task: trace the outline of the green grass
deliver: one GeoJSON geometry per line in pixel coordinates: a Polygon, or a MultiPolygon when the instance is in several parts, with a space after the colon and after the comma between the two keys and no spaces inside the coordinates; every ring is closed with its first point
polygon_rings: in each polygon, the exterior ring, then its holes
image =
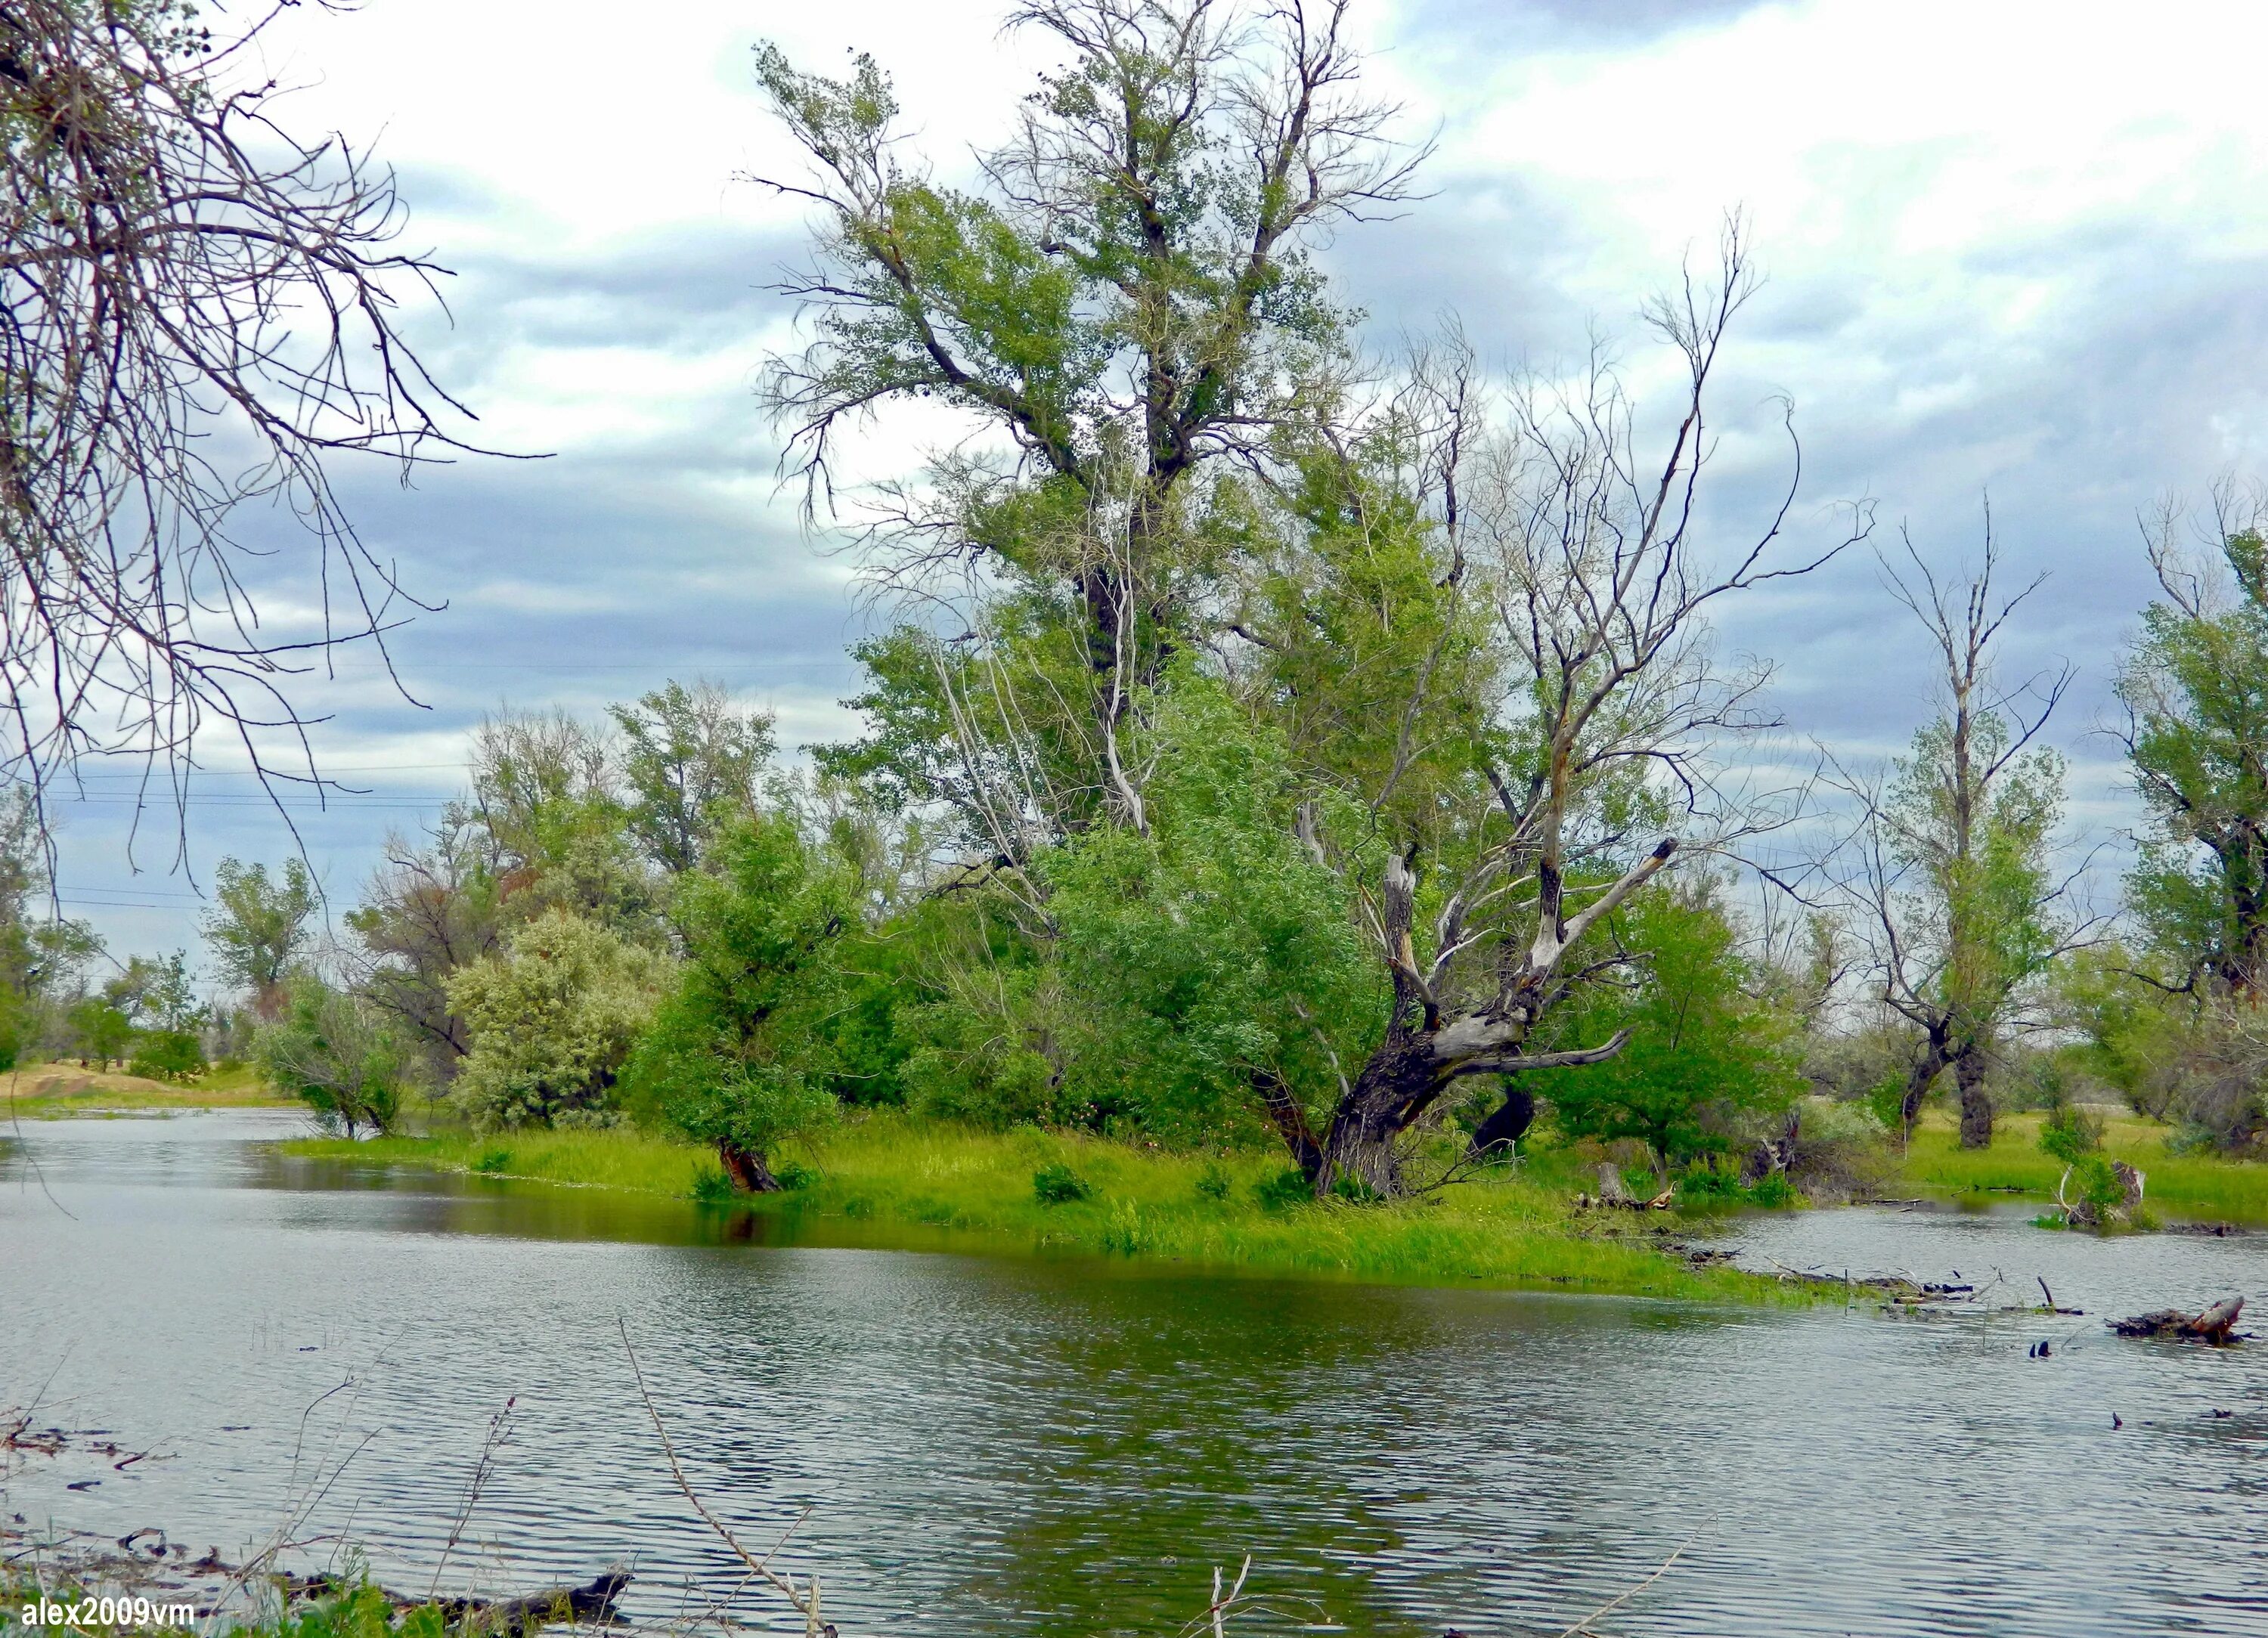
{"type": "MultiPolygon", "coordinates": [[[[1807,1294],[1775,1280],[1717,1268],[1697,1269],[1634,1236],[1608,1231],[1624,1220],[1578,1222],[1571,1208],[1578,1180],[1547,1155],[1516,1175],[1454,1186],[1421,1200],[1359,1207],[1336,1201],[1267,1207],[1259,1186],[1285,1170],[1280,1155],[1188,1156],[1102,1140],[1032,1131],[995,1135],[880,1113],[859,1117],[774,1158],[808,1168],[812,1180],[787,1195],[735,1199],[732,1204],[819,1223],[837,1219],[864,1244],[1004,1245],[1377,1282],[1522,1288],[1678,1298],[1782,1302],[1809,1300],[1807,1294]],[[1036,1174],[1076,1177],[1089,1194],[1047,1204],[1034,1186],[1036,1174]]],[[[712,1155],[693,1145],[628,1133],[567,1131],[291,1142],[289,1153],[370,1164],[422,1166],[549,1182],[713,1199],[718,1169],[712,1155]]]]}
{"type": "MultiPolygon", "coordinates": [[[[2166,1147],[2167,1127],[2132,1117],[2111,1119],[2105,1132],[2103,1151],[2145,1173],[2146,1204],[2180,1216],[2268,1223],[2268,1164],[2204,1156],[2171,1154],[2166,1147]]],[[[2004,1193],[2051,1201],[2065,1167],[2037,1148],[2041,1113],[2005,1114],[1996,1121],[1995,1141],[1987,1150],[1963,1150],[1951,1117],[1932,1114],[1918,1127],[1904,1164],[1903,1178],[1912,1186],[1962,1193],[2004,1193]]]]}

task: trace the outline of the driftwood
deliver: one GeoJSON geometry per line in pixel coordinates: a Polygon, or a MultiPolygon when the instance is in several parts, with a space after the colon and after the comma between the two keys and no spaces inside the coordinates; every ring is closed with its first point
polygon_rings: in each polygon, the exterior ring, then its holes
{"type": "Polygon", "coordinates": [[[2169,1309],[2107,1322],[2119,1336],[2197,1341],[2213,1346],[2226,1346],[2236,1340],[2233,1331],[2244,1306],[2242,1295],[2221,1299],[2196,1315],[2169,1309]]]}
{"type": "Polygon", "coordinates": [[[628,1571],[618,1569],[605,1573],[582,1586],[549,1588],[505,1600],[447,1599],[436,1601],[448,1621],[467,1630],[499,1634],[519,1634],[548,1620],[603,1621],[612,1618],[614,1605],[634,1576],[628,1571]]]}
{"type": "Polygon", "coordinates": [[[1632,1195],[1618,1167],[1611,1162],[1600,1164],[1598,1171],[1600,1194],[1594,1197],[1587,1193],[1578,1193],[1573,1204],[1579,1210],[1597,1208],[1640,1210],[1650,1209],[1668,1209],[1674,1201],[1675,1185],[1666,1188],[1651,1200],[1640,1200],[1632,1195]]]}

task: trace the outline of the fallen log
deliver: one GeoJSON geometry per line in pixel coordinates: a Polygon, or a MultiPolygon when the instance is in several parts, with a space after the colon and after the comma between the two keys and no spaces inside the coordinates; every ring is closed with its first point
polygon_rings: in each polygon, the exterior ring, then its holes
{"type": "Polygon", "coordinates": [[[585,1585],[552,1587],[508,1599],[443,1599],[436,1602],[447,1621],[468,1631],[497,1634],[503,1638],[526,1632],[547,1621],[601,1622],[612,1619],[614,1606],[633,1577],[630,1571],[618,1569],[604,1573],[585,1585]]]}
{"type": "Polygon", "coordinates": [[[2242,1295],[2224,1298],[2196,1314],[2169,1309],[2107,1322],[2115,1333],[2124,1337],[2169,1338],[2201,1341],[2212,1346],[2227,1346],[2235,1340],[2233,1329],[2244,1307],[2242,1295]]]}

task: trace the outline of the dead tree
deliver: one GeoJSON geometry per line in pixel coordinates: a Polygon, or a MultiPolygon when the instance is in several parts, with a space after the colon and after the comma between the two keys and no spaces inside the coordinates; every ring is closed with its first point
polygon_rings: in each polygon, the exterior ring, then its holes
{"type": "Polygon", "coordinates": [[[1384,1196],[1402,1191],[1397,1142],[1462,1078],[1603,1061],[1623,1047],[1624,1033],[1587,1046],[1534,1050],[1538,1025],[1579,985],[1625,966],[1630,956],[1600,937],[1603,924],[1696,839],[1719,846],[1759,822],[1720,782],[1708,757],[1720,738],[1772,725],[1757,705],[1765,670],[1720,671],[1711,657],[1705,614],[1719,598],[1816,568],[1864,534],[1863,513],[1840,542],[1782,567],[1775,554],[1800,474],[1800,449],[1786,488],[1762,527],[1714,562],[1697,527],[1697,486],[1712,446],[1704,401],[1727,328],[1753,286],[1737,224],[1727,226],[1716,283],[1692,280],[1653,317],[1687,364],[1683,410],[1660,465],[1640,466],[1627,403],[1602,363],[1573,397],[1530,393],[1516,399],[1511,425],[1463,482],[1464,541],[1510,665],[1502,689],[1504,739],[1521,747],[1520,763],[1486,768],[1488,806],[1476,815],[1463,851],[1416,836],[1387,862],[1369,902],[1371,926],[1392,983],[1384,1039],[1341,1089],[1314,1178],[1319,1194],[1346,1181],[1384,1196]],[[1610,791],[1628,798],[1624,812],[1679,816],[1640,848],[1609,814],[1610,791]],[[1447,885],[1430,929],[1418,925],[1421,873],[1432,868],[1447,885]]]}
{"type": "Polygon", "coordinates": [[[1860,810],[1854,887],[1871,939],[1873,977],[1880,1002],[1913,1027],[1917,1037],[1901,1099],[1903,1130],[1910,1137],[1928,1090],[1950,1068],[1959,1090],[1962,1146],[1989,1146],[1994,1118],[1985,1078],[2002,1042],[2027,1025],[2022,1008],[2029,987],[2056,958],[2085,939],[2095,922],[2069,908],[2079,872],[2058,878],[2051,868],[2063,801],[2063,760],[2036,742],[2075,673],[2066,663],[2008,689],[1996,682],[1992,649],[2010,618],[2045,577],[2002,599],[1993,590],[2000,554],[1987,510],[1982,566],[1961,583],[1941,581],[1907,538],[1900,564],[1882,559],[1887,585],[1928,631],[1940,666],[1940,710],[1886,778],[1839,778],[1860,810]]]}
{"type": "Polygon", "coordinates": [[[232,731],[262,775],[312,780],[304,755],[278,769],[260,731],[299,734],[287,679],[341,643],[382,640],[411,606],[393,570],[357,541],[329,478],[334,455],[375,452],[404,466],[468,448],[446,426],[462,409],[433,381],[399,330],[400,297],[429,288],[440,268],[392,247],[403,221],[392,176],[339,136],[298,137],[272,107],[277,87],[247,74],[271,10],[225,35],[156,0],[0,0],[0,530],[5,533],[0,670],[9,697],[0,771],[40,790],[86,753],[132,753],[179,791],[192,745],[209,725],[232,731]],[[321,617],[309,629],[262,630],[241,577],[247,545],[232,533],[245,502],[304,530],[320,561],[321,617]]]}

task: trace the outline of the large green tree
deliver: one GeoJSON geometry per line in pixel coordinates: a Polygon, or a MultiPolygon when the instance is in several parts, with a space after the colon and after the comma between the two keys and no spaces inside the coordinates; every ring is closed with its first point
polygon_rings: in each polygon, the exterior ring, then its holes
{"type": "Polygon", "coordinates": [[[2128,878],[2128,900],[2169,981],[2186,988],[2205,980],[2218,994],[2250,996],[2268,975],[2268,540],[2257,526],[2238,526],[2225,512],[2216,561],[2199,562],[2178,549],[2170,527],[2154,537],[2150,556],[2164,596],[2143,613],[2140,632],[2122,659],[2115,690],[2126,716],[2122,735],[2148,820],[2139,862],[2128,878]]]}
{"type": "Polygon", "coordinates": [[[689,1135],[715,1146],[727,1176],[740,1188],[767,1192],[779,1187],[770,1161],[779,1142],[827,1119],[835,1109],[846,981],[842,945],[859,927],[851,874],[810,846],[789,818],[753,814],[725,829],[714,844],[711,869],[679,878],[672,914],[686,955],[674,992],[665,997],[628,1070],[630,1095],[638,1104],[689,1135]]]}
{"type": "Polygon", "coordinates": [[[305,862],[292,856],[272,878],[266,866],[225,858],[215,870],[213,904],[202,919],[204,936],[222,977],[250,991],[255,1010],[264,1017],[275,1017],[283,1004],[283,981],[314,936],[313,922],[320,900],[305,862]]]}
{"type": "Polygon", "coordinates": [[[1035,794],[1075,821],[1104,805],[1137,822],[1139,798],[1116,740],[1125,716],[1188,632],[1193,609],[1247,519],[1228,464],[1263,461],[1279,429],[1309,421],[1344,370],[1344,320],[1308,257],[1333,228],[1406,197],[1417,153],[1385,141],[1388,110],[1361,94],[1342,0],[1292,0],[1256,16],[1213,0],[1032,0],[1012,17],[1063,52],[967,190],[944,187],[902,159],[891,83],[867,55],[842,81],[797,71],[774,47],[758,52],[757,76],[812,168],[773,185],[818,207],[817,264],[793,284],[814,327],[807,350],[774,361],[767,392],[814,495],[831,494],[829,459],[843,426],[878,408],[922,398],[949,405],[1005,446],[997,459],[982,438],[933,463],[926,483],[889,489],[870,537],[876,568],[896,587],[936,591],[974,565],[1017,595],[972,624],[985,647],[1016,650],[983,689],[955,692],[914,628],[876,654],[883,692],[911,687],[931,713],[966,716],[972,698],[1010,680],[1019,728],[1077,744],[1077,775],[1035,794]]]}

